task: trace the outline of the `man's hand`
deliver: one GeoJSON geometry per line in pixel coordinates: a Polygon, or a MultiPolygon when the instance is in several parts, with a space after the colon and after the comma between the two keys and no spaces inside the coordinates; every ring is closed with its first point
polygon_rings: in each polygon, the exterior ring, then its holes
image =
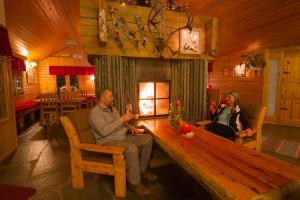
{"type": "Polygon", "coordinates": [[[136,128],[132,126],[131,129],[131,133],[134,135],[143,134],[144,133],[144,129],[142,129],[136,128]]]}
{"type": "Polygon", "coordinates": [[[133,116],[132,114],[123,114],[125,115],[121,116],[121,121],[126,122],[127,122],[134,117],[133,116]]]}

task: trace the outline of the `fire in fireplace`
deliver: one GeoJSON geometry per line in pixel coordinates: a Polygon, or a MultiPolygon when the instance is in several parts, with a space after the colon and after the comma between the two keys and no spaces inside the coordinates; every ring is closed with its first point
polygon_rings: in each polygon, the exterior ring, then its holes
{"type": "Polygon", "coordinates": [[[147,82],[139,82],[139,112],[140,116],[148,117],[149,116],[156,116],[167,115],[169,110],[170,94],[170,83],[161,81],[159,82],[154,81],[150,82],[151,81],[147,82]]]}

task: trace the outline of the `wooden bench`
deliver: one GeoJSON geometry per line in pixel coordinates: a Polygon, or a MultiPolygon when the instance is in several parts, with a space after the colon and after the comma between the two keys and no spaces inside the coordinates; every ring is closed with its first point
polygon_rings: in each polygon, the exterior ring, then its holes
{"type": "Polygon", "coordinates": [[[39,104],[33,101],[28,101],[20,103],[19,103],[15,105],[16,121],[19,128],[21,132],[24,131],[24,120],[25,116],[30,115],[30,120],[31,124],[35,122],[35,113],[40,110],[40,108],[39,104]]]}

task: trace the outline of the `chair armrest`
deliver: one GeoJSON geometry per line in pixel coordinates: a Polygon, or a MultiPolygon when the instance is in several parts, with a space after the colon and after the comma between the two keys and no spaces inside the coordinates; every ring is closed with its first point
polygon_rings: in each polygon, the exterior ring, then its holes
{"type": "Polygon", "coordinates": [[[235,133],[236,137],[242,138],[247,137],[254,137],[257,133],[257,129],[256,131],[254,128],[253,133],[251,136],[247,136],[247,135],[244,131],[240,131],[235,133]]]}
{"type": "Polygon", "coordinates": [[[101,153],[114,154],[124,154],[122,153],[126,150],[122,147],[110,146],[99,145],[95,144],[88,144],[84,143],[86,144],[80,144],[74,145],[74,147],[79,149],[89,151],[101,153]]]}
{"type": "Polygon", "coordinates": [[[204,126],[213,122],[210,120],[203,120],[195,123],[200,126],[204,126]]]}

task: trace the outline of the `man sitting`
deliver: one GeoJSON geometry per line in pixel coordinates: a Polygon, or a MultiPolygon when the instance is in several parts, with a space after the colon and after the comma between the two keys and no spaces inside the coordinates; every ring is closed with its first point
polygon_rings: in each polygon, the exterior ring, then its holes
{"type": "Polygon", "coordinates": [[[227,94],[226,99],[226,104],[222,104],[221,106],[217,108],[213,105],[210,106],[211,117],[214,121],[206,126],[207,131],[208,130],[223,137],[229,138],[234,140],[235,136],[236,136],[242,133],[248,136],[252,136],[253,132],[250,127],[250,123],[246,111],[242,109],[239,105],[239,93],[231,91],[227,94]]]}
{"type": "Polygon", "coordinates": [[[111,90],[105,89],[99,93],[99,102],[91,111],[89,117],[89,122],[95,139],[97,144],[113,146],[120,146],[125,148],[125,155],[127,175],[127,179],[129,183],[129,187],[139,195],[144,196],[150,194],[150,190],[141,183],[141,177],[153,181],[157,179],[156,175],[146,171],[147,167],[149,163],[152,150],[152,146],[153,140],[151,135],[145,134],[137,134],[137,130],[132,126],[127,123],[133,116],[132,114],[126,114],[121,116],[115,107],[112,106],[114,98],[111,90]],[[131,132],[131,134],[127,134],[127,132],[131,132]]]}

